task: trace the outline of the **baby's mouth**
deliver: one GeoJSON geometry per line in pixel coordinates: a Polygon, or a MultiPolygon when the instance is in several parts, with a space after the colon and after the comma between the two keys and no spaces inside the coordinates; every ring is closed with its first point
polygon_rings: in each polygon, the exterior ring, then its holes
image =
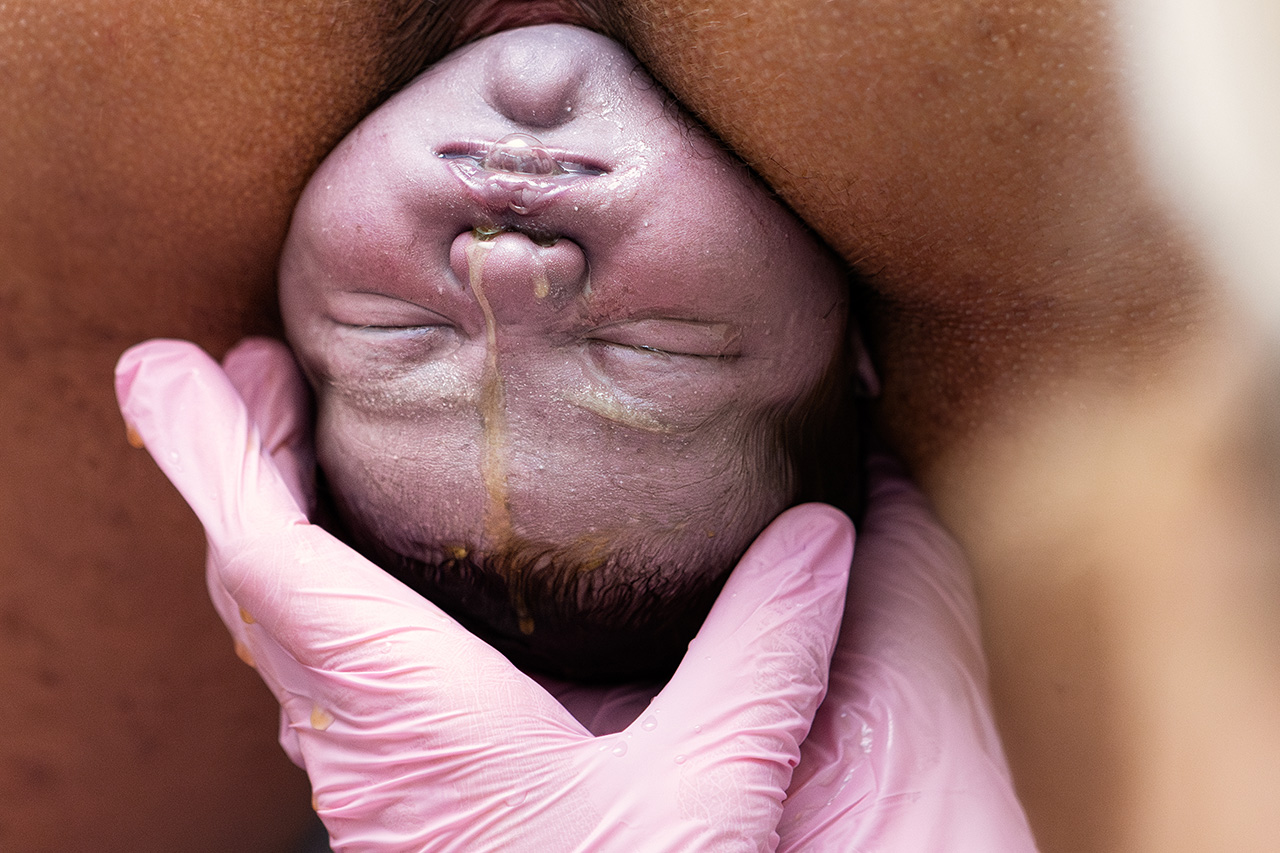
{"type": "Polygon", "coordinates": [[[440,147],[437,154],[480,204],[495,216],[513,212],[520,216],[534,216],[542,212],[555,197],[579,181],[605,175],[609,171],[605,166],[585,157],[551,150],[535,137],[521,133],[513,133],[491,143],[456,143],[440,147]]]}

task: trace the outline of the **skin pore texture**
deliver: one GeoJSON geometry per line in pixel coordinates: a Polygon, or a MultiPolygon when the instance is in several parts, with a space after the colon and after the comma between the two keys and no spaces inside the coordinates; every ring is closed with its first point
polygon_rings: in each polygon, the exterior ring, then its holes
{"type": "Polygon", "coordinates": [[[1131,135],[1113,6],[1093,0],[895,3],[734,0],[622,0],[593,11],[570,3],[196,0],[18,0],[0,13],[0,290],[0,640],[6,671],[0,751],[0,848],[36,851],[292,851],[308,813],[306,781],[274,744],[274,700],[234,657],[199,576],[204,537],[190,512],[147,458],[126,445],[108,378],[120,351],[157,334],[192,339],[218,355],[244,334],[274,331],[275,270],[290,214],[313,168],[361,118],[458,41],[554,6],[619,38],[669,90],[748,163],[875,289],[884,435],[910,464],[974,563],[998,719],[1022,798],[1043,851],[1271,850],[1279,833],[1280,718],[1275,469],[1267,373],[1192,242],[1149,186],[1131,135]]]}
{"type": "Polygon", "coordinates": [[[621,46],[587,30],[556,25],[516,29],[483,39],[447,57],[364,120],[320,166],[299,202],[281,262],[281,303],[288,336],[317,393],[317,456],[352,538],[375,559],[521,665],[563,677],[620,680],[665,676],[675,668],[729,570],[757,533],[803,492],[784,434],[800,414],[851,444],[852,423],[826,423],[810,400],[829,373],[843,376],[849,291],[842,267],[743,167],[683,116],[621,46]]]}

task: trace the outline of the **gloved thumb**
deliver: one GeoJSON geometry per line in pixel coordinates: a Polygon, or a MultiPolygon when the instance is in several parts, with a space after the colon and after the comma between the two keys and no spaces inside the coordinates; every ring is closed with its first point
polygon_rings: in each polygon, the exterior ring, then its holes
{"type": "Polygon", "coordinates": [[[854,540],[853,524],[838,509],[811,503],[784,512],[760,535],[736,567],[676,674],[630,730],[652,726],[647,741],[664,726],[689,768],[705,782],[709,774],[723,774],[745,823],[753,822],[749,814],[773,813],[755,825],[776,825],[790,778],[817,708],[825,695],[831,658],[839,632],[854,540]]]}
{"type": "Polygon", "coordinates": [[[183,341],[152,340],[131,348],[122,355],[116,369],[116,395],[128,427],[139,436],[156,462],[198,516],[213,547],[226,547],[250,537],[266,525],[283,525],[305,522],[305,517],[276,470],[262,455],[260,438],[239,395],[219,366],[195,345],[183,341]]]}

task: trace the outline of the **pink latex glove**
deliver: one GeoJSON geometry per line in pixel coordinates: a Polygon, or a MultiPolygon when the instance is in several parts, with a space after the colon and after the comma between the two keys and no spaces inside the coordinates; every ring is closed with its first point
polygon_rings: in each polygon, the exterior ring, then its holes
{"type": "Polygon", "coordinates": [[[243,657],[253,662],[282,705],[282,743],[312,778],[316,804],[337,849],[378,851],[445,850],[615,851],[773,850],[786,790],[815,710],[822,698],[841,613],[853,537],[848,519],[832,509],[812,504],[783,513],[753,545],[733,573],[676,675],[630,726],[616,734],[594,738],[547,692],[429,603],[317,527],[305,515],[309,459],[304,387],[283,345],[250,341],[228,357],[227,374],[192,344],[157,340],[127,351],[117,367],[117,392],[126,421],[199,516],[209,540],[209,586],[243,657]]]}
{"type": "Polygon", "coordinates": [[[891,458],[881,455],[870,459],[868,508],[859,530],[844,618],[827,694],[802,749],[802,759],[790,785],[781,827],[780,851],[855,851],[978,853],[1016,853],[1037,849],[1014,788],[992,716],[974,592],[964,555],[931,511],[927,501],[891,458]]]}
{"type": "MultiPolygon", "coordinates": [[[[814,720],[784,804],[779,851],[910,853],[1017,853],[1036,850],[1033,838],[1017,799],[992,718],[975,600],[964,556],[933,514],[925,498],[890,457],[876,456],[869,463],[869,506],[859,532],[845,612],[826,697],[814,720]]],[[[606,730],[629,723],[647,695],[640,687],[605,690],[549,684],[556,696],[596,729],[606,730]]]]}

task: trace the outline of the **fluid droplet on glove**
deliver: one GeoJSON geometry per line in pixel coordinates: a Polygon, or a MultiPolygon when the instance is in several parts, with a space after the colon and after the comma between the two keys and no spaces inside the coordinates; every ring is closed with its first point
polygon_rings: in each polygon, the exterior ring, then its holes
{"type": "Polygon", "coordinates": [[[315,704],[310,712],[310,723],[313,729],[320,731],[324,731],[328,729],[335,720],[334,716],[326,710],[315,704]]]}

